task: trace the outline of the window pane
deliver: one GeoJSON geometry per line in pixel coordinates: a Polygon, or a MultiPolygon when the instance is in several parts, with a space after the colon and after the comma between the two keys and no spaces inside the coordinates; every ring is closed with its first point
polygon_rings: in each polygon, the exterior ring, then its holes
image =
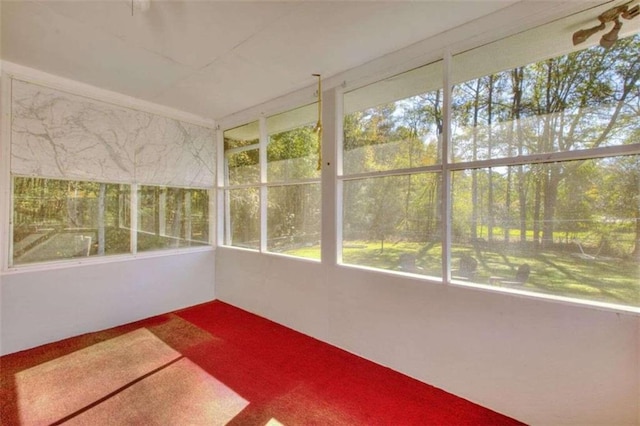
{"type": "Polygon", "coordinates": [[[269,182],[284,182],[310,178],[319,178],[320,174],[318,167],[318,135],[315,130],[318,117],[317,104],[313,104],[267,118],[267,128],[269,135],[269,143],[267,149],[267,178],[269,182]]]}
{"type": "Polygon", "coordinates": [[[130,227],[129,195],[130,187],[126,185],[90,182],[68,181],[37,178],[14,177],[13,220],[13,265],[91,256],[127,253],[130,251],[130,227]]]}
{"type": "Polygon", "coordinates": [[[209,196],[207,190],[199,189],[170,188],[154,186],[140,186],[138,194],[138,218],[137,251],[144,251],[183,247],[208,245],[209,237],[209,196]]]}
{"type": "Polygon", "coordinates": [[[269,251],[283,253],[303,257],[320,259],[320,241],[321,203],[320,184],[302,184],[296,185],[268,187],[268,230],[267,247],[269,251]]]}
{"type": "Polygon", "coordinates": [[[224,151],[235,148],[243,147],[251,145],[257,145],[259,142],[259,121],[255,121],[250,123],[227,130],[224,133],[224,151]]]}
{"type": "MultiPolygon", "coordinates": [[[[606,49],[596,46],[571,53],[497,72],[455,85],[453,92],[453,114],[452,135],[453,159],[457,162],[576,150],[637,143],[640,126],[640,115],[638,111],[640,64],[637,59],[640,55],[640,34],[618,40],[613,47],[606,49]]],[[[493,48],[489,45],[454,57],[453,68],[466,70],[477,56],[484,55],[493,48]]],[[[496,42],[502,45],[507,43],[507,39],[496,42]]],[[[514,47],[526,51],[520,44],[514,47]]]]}
{"type": "Polygon", "coordinates": [[[259,126],[257,121],[251,123],[224,131],[224,146],[227,185],[236,185],[252,183],[258,183],[260,179],[259,152],[259,126]]]}
{"type": "Polygon", "coordinates": [[[441,175],[437,173],[422,173],[411,175],[395,176],[345,181],[343,190],[344,196],[342,258],[344,263],[437,276],[442,276],[440,195],[441,191],[441,175]]]}
{"type": "Polygon", "coordinates": [[[350,174],[425,166],[439,163],[441,156],[439,150],[442,131],[442,63],[438,62],[356,90],[345,94],[344,140],[343,145],[343,174],[350,174]]]}
{"type": "Polygon", "coordinates": [[[260,191],[258,187],[250,187],[252,188],[234,189],[225,191],[226,200],[225,204],[227,207],[226,218],[225,243],[228,245],[256,249],[260,249],[260,191]]]}
{"type": "Polygon", "coordinates": [[[227,170],[228,185],[236,185],[252,183],[258,183],[260,179],[259,150],[257,149],[252,149],[232,154],[226,154],[227,170]]]}
{"type": "Polygon", "coordinates": [[[453,174],[453,240],[452,253],[454,277],[485,284],[523,289],[531,291],[640,307],[640,155],[581,161],[562,162],[549,164],[460,171],[453,174]]]}

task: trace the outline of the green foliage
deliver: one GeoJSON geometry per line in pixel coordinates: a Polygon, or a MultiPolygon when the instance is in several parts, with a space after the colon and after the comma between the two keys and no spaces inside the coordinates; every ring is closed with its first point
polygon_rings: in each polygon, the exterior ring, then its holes
{"type": "MultiPolygon", "coordinates": [[[[493,275],[512,275],[520,263],[531,263],[533,273],[527,286],[535,290],[638,305],[638,260],[640,256],[640,156],[633,155],[451,171],[452,218],[441,217],[442,175],[437,167],[442,161],[443,91],[438,89],[399,100],[391,101],[345,115],[343,122],[343,203],[342,232],[345,245],[344,262],[395,270],[403,266],[400,258],[415,258],[419,273],[441,275],[442,220],[451,220],[455,259],[464,253],[476,256],[481,264],[477,277],[484,283],[493,275]],[[390,171],[391,175],[349,179],[350,175],[390,171]],[[435,166],[428,171],[407,170],[426,166],[435,166]]],[[[597,46],[458,83],[453,87],[450,159],[453,163],[509,158],[640,143],[640,35],[634,35],[605,50],[597,46]]],[[[317,141],[310,126],[271,135],[267,154],[269,183],[283,183],[282,187],[269,186],[267,228],[269,249],[318,258],[319,204],[303,185],[283,185],[294,179],[318,179],[315,168],[317,141]]],[[[251,244],[259,242],[258,150],[249,150],[228,156],[230,184],[256,184],[255,190],[233,189],[230,196],[232,231],[251,244]],[[233,173],[234,168],[246,174],[233,173]]]]}
{"type": "Polygon", "coordinates": [[[306,126],[272,135],[270,135],[269,143],[267,149],[267,177],[269,182],[285,182],[293,180],[312,178],[319,178],[319,171],[317,170],[318,162],[318,139],[317,135],[313,130],[313,126],[306,126]]]}
{"type": "MultiPolygon", "coordinates": [[[[512,279],[520,265],[525,263],[531,266],[531,274],[522,289],[535,292],[636,306],[640,305],[640,283],[638,279],[638,261],[621,259],[582,259],[575,256],[576,251],[564,250],[560,249],[537,254],[516,243],[508,245],[497,245],[481,248],[469,245],[453,245],[452,250],[452,269],[456,270],[459,266],[459,261],[462,256],[472,256],[478,261],[478,269],[471,281],[490,286],[490,278],[497,277],[512,279]]],[[[432,245],[425,251],[425,244],[405,241],[388,244],[383,253],[379,249],[379,241],[345,241],[342,255],[344,263],[365,266],[394,271],[402,271],[400,258],[406,253],[414,255],[416,259],[416,273],[434,277],[442,277],[441,245],[432,245]]],[[[305,257],[319,258],[319,247],[290,250],[286,254],[297,255],[304,253],[305,257]]]]}
{"type": "MultiPolygon", "coordinates": [[[[126,185],[79,181],[70,181],[38,178],[14,177],[14,204],[13,263],[18,264],[90,256],[129,253],[131,249],[130,186],[126,185]]],[[[138,196],[139,230],[138,251],[171,247],[208,244],[208,224],[209,198],[208,191],[199,189],[167,188],[155,186],[140,186],[138,196]]]]}
{"type": "MultiPolygon", "coordinates": [[[[603,282],[620,281],[627,289],[621,291],[617,300],[637,304],[637,296],[638,268],[634,260],[640,257],[640,155],[458,171],[451,174],[453,241],[474,247],[493,246],[499,242],[513,249],[528,247],[533,251],[526,257],[540,259],[537,270],[547,270],[540,276],[554,281],[547,284],[549,291],[564,295],[564,287],[595,294],[601,290],[585,290],[579,282],[584,278],[597,288],[603,282]],[[614,259],[609,279],[593,272],[594,266],[566,252],[578,252],[578,244],[596,259],[614,259]],[[542,264],[553,257],[560,269],[576,271],[570,280],[542,264]]],[[[611,49],[591,48],[457,84],[453,90],[452,132],[454,161],[470,161],[640,143],[640,34],[620,41],[611,49]]],[[[433,172],[430,179],[419,181],[418,175],[381,177],[345,182],[343,232],[347,247],[343,254],[345,262],[397,270],[401,253],[416,255],[418,265],[425,271],[440,267],[438,262],[420,265],[420,255],[431,252],[439,240],[439,175],[433,172]],[[354,252],[351,245],[363,245],[367,248],[354,252]],[[416,218],[428,219],[417,226],[416,218]]],[[[403,169],[438,163],[441,123],[440,90],[349,114],[344,119],[344,166],[346,174],[403,169]]],[[[511,271],[523,260],[504,256],[495,258],[496,266],[487,268],[487,273],[502,273],[500,262],[511,271]]]]}

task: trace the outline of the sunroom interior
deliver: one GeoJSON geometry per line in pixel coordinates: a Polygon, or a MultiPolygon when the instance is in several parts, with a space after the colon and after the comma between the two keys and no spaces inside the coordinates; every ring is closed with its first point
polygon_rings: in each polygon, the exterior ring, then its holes
{"type": "Polygon", "coordinates": [[[635,1],[287,2],[220,2],[125,0],[112,2],[4,1],[0,4],[2,45],[0,164],[0,356],[217,299],[253,313],[530,424],[639,424],[640,418],[640,24],[635,1]]]}

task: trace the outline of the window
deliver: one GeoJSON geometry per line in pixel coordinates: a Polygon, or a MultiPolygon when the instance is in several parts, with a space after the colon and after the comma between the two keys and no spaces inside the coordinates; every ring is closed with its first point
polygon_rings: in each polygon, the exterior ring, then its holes
{"type": "MultiPolygon", "coordinates": [[[[608,50],[596,45],[573,46],[567,28],[578,28],[595,13],[594,9],[576,15],[446,58],[447,74],[442,60],[341,94],[341,124],[343,137],[335,146],[337,157],[337,259],[339,264],[420,275],[444,284],[483,286],[622,305],[640,307],[640,44],[640,35],[620,32],[620,40],[608,50]],[[443,81],[452,87],[443,90],[443,81]]],[[[229,245],[315,258],[319,252],[320,178],[313,166],[316,160],[311,105],[225,131],[225,242],[229,245]]]]}
{"type": "Polygon", "coordinates": [[[260,193],[260,157],[259,124],[257,121],[224,132],[224,152],[225,174],[225,221],[224,244],[258,250],[260,249],[260,216],[261,212],[260,193]]]}
{"type": "Polygon", "coordinates": [[[212,129],[75,95],[11,78],[11,107],[10,170],[13,181],[13,209],[12,244],[8,261],[9,266],[50,261],[205,245],[209,245],[209,190],[213,185],[215,155],[212,129]]]}
{"type": "Polygon", "coordinates": [[[318,164],[318,136],[314,129],[317,122],[317,104],[313,104],[270,117],[265,121],[269,137],[267,148],[267,181],[269,185],[267,191],[267,250],[302,257],[320,259],[320,208],[321,204],[320,175],[318,164]]]}
{"type": "Polygon", "coordinates": [[[269,117],[264,121],[250,123],[224,132],[225,182],[225,236],[224,243],[228,245],[315,259],[320,259],[320,172],[318,168],[318,138],[315,128],[317,121],[317,104],[313,104],[269,117]],[[263,141],[259,138],[262,131],[266,136],[263,141]]]}
{"type": "MultiPolygon", "coordinates": [[[[484,284],[618,304],[640,306],[640,155],[640,141],[639,78],[640,34],[620,40],[609,50],[596,46],[495,72],[457,83],[453,88],[452,155],[452,256],[453,267],[463,271],[462,265],[470,258],[477,264],[473,271],[453,278],[484,284]]],[[[497,49],[497,45],[489,45],[454,57],[453,69],[462,68],[497,49]]],[[[509,40],[496,42],[504,48],[509,40]]]]}
{"type": "Polygon", "coordinates": [[[231,189],[226,190],[226,204],[228,212],[227,216],[226,237],[227,244],[256,250],[260,250],[260,189],[256,187],[251,187],[247,188],[231,189]]]}
{"type": "Polygon", "coordinates": [[[130,249],[130,224],[129,195],[130,189],[128,185],[21,177],[14,177],[13,182],[14,191],[13,230],[13,264],[18,265],[39,262],[84,257],[128,253],[130,249]]]}
{"type": "Polygon", "coordinates": [[[558,31],[567,25],[558,22],[456,55],[451,59],[451,121],[444,120],[442,92],[437,84],[442,68],[436,63],[345,93],[342,157],[342,263],[442,277],[443,257],[453,283],[471,283],[625,305],[640,306],[640,62],[640,35],[625,37],[608,50],[595,45],[578,51],[557,45],[558,31]],[[449,152],[443,157],[442,131],[445,126],[450,130],[449,152]],[[442,246],[446,235],[451,249],[442,246]],[[441,218],[450,217],[449,227],[441,218]],[[534,40],[537,46],[527,50],[534,40]]]}
{"type": "Polygon", "coordinates": [[[209,240],[209,195],[207,190],[199,189],[171,188],[155,186],[140,186],[138,190],[138,215],[137,248],[139,252],[152,250],[207,245],[209,240]]]}
{"type": "Polygon", "coordinates": [[[442,111],[442,62],[437,62],[345,94],[344,140],[342,154],[344,171],[340,177],[343,189],[342,263],[442,277],[442,217],[440,203],[442,187],[441,159],[442,111]]]}

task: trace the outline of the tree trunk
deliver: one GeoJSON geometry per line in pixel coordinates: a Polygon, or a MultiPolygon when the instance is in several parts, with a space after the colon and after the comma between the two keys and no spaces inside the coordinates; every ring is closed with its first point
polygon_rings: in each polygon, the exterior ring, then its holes
{"type": "Polygon", "coordinates": [[[178,191],[178,195],[176,197],[176,202],[171,231],[171,236],[175,238],[175,246],[178,247],[180,243],[181,232],[182,224],[182,211],[184,203],[184,191],[178,191]]]}
{"type": "Polygon", "coordinates": [[[154,186],[153,195],[153,212],[154,218],[153,223],[154,229],[154,233],[156,236],[160,235],[160,223],[161,215],[159,206],[160,198],[160,188],[154,186]]]}
{"type": "Polygon", "coordinates": [[[526,184],[525,181],[526,178],[524,170],[524,166],[518,166],[518,180],[519,204],[520,212],[519,210],[520,232],[520,241],[522,244],[526,243],[527,225],[526,221],[527,213],[527,208],[526,210],[527,203],[525,187],[526,184]]]}
{"type": "Polygon", "coordinates": [[[639,261],[640,259],[640,208],[636,210],[635,217],[635,245],[634,249],[632,253],[632,256],[638,258],[639,261]]]}
{"type": "MultiPolygon", "coordinates": [[[[517,144],[517,152],[520,157],[524,152],[524,138],[520,119],[522,92],[523,76],[523,67],[513,69],[512,76],[513,97],[511,118],[515,121],[517,144]]],[[[518,166],[518,180],[517,184],[519,201],[519,218],[520,240],[522,244],[526,243],[527,226],[526,221],[527,212],[526,207],[527,203],[526,194],[526,177],[523,165],[518,166]]]]}
{"type": "Polygon", "coordinates": [[[534,211],[533,214],[533,240],[535,245],[539,247],[540,241],[540,223],[541,201],[541,184],[540,179],[537,179],[535,183],[534,211]]]}
{"type": "Polygon", "coordinates": [[[504,237],[504,242],[508,243],[510,238],[510,218],[511,196],[511,169],[509,166],[507,173],[507,180],[505,204],[505,210],[503,223],[504,237]]]}
{"type": "Polygon", "coordinates": [[[157,230],[156,235],[166,236],[166,227],[167,219],[166,215],[167,205],[167,188],[160,188],[158,194],[156,206],[157,210],[156,222],[157,230]]]}
{"type": "Polygon", "coordinates": [[[184,194],[184,198],[185,220],[184,239],[191,241],[192,239],[192,226],[191,203],[191,190],[185,190],[184,194]]]}
{"type": "MultiPolygon", "coordinates": [[[[495,227],[493,185],[493,178],[492,169],[489,167],[488,174],[488,240],[490,243],[493,239],[493,228],[495,227]]],[[[487,115],[488,125],[488,158],[491,159],[492,145],[492,125],[493,99],[494,75],[489,75],[489,82],[488,107],[487,115]]]]}
{"type": "MultiPolygon", "coordinates": [[[[69,183],[67,193],[67,222],[66,226],[79,227],[79,213],[77,195],[77,188],[73,187],[72,183],[69,183]]],[[[51,216],[50,212],[47,217],[51,216]]]]}
{"type": "MultiPolygon", "coordinates": [[[[472,176],[472,199],[471,206],[472,210],[471,219],[471,232],[470,237],[472,242],[476,242],[478,237],[477,233],[478,219],[478,186],[477,169],[471,170],[472,176]]],[[[479,107],[480,84],[481,80],[480,78],[476,80],[473,119],[472,154],[472,159],[477,161],[477,135],[478,131],[477,127],[478,123],[479,107]]]]}
{"type": "Polygon", "coordinates": [[[98,255],[105,255],[105,215],[106,193],[106,184],[102,183],[99,184],[98,207],[98,216],[97,220],[98,224],[98,255]]]}
{"type": "Polygon", "coordinates": [[[550,248],[553,244],[554,220],[558,194],[558,187],[561,179],[560,177],[559,166],[554,164],[555,165],[549,165],[549,171],[545,180],[544,193],[543,222],[542,245],[543,248],[550,248]]]}

